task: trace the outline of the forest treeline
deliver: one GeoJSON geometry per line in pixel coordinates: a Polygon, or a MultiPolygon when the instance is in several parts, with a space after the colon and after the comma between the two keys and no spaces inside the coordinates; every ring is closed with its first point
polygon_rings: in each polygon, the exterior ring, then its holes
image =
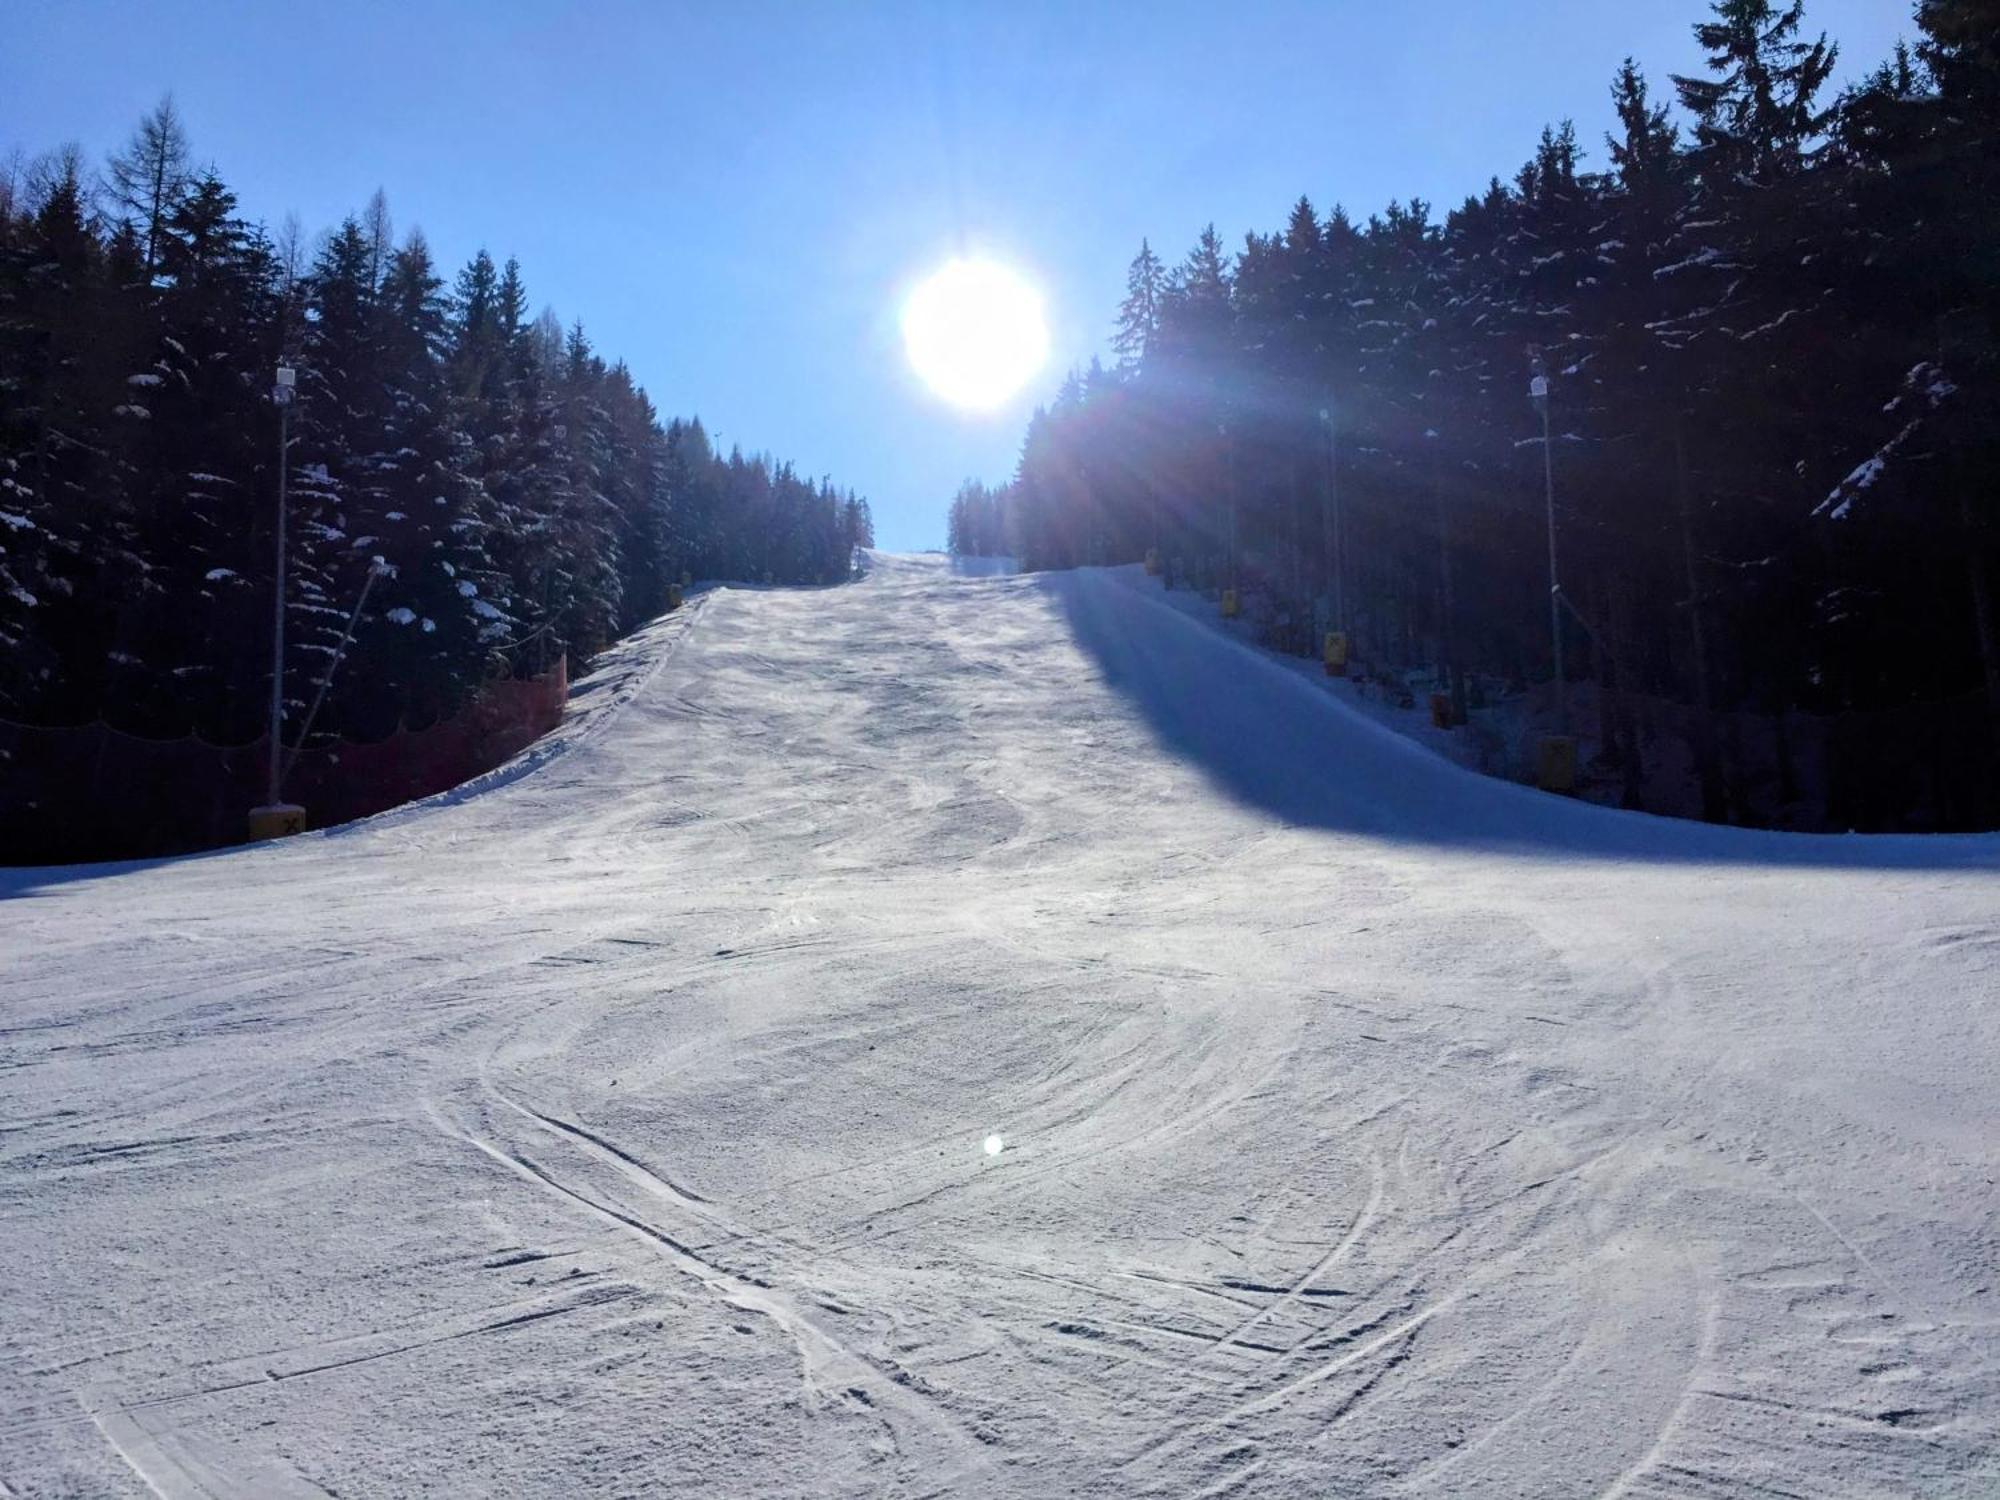
{"type": "Polygon", "coordinates": [[[275,235],[244,217],[224,181],[197,160],[170,98],[98,172],[74,147],[0,165],[0,717],[41,725],[104,721],[131,733],[244,742],[261,733],[270,686],[279,413],[271,395],[277,366],[297,369],[290,421],[285,735],[293,739],[350,622],[353,634],[314,731],[366,740],[450,714],[489,675],[536,672],[566,651],[574,666],[664,608],[682,576],[819,584],[847,577],[854,547],[872,541],[866,501],[768,458],[715,452],[699,420],[662,420],[626,365],[599,354],[581,326],[531,313],[521,267],[479,251],[447,287],[420,232],[395,237],[383,195],[309,246],[293,223],[275,235]]]}
{"type": "MultiPolygon", "coordinates": [[[[1291,617],[1347,627],[1364,662],[1434,670],[1462,699],[1467,673],[1522,685],[1553,676],[1543,441],[1529,381],[1547,378],[1557,551],[1568,675],[1694,706],[1703,813],[1758,818],[1713,728],[1724,714],[1886,715],[1985,693],[1985,709],[1959,716],[1979,768],[1973,801],[1926,817],[1959,822],[2000,817],[2000,624],[1995,539],[2000,493],[2000,7],[1994,0],[1922,0],[1911,41],[1854,87],[1832,93],[1835,44],[1806,30],[1800,4],[1722,0],[1694,27],[1708,66],[1661,97],[1629,59],[1611,83],[1617,123],[1594,170],[1571,124],[1549,127],[1524,166],[1442,216],[1414,198],[1358,222],[1300,199],[1283,230],[1250,234],[1232,255],[1210,227],[1176,267],[1141,245],[1116,322],[1114,369],[1093,363],[1031,420],[1016,477],[996,490],[969,484],[951,508],[954,550],[1013,553],[1030,569],[1135,560],[1150,548],[1210,584],[1229,575],[1291,617]]],[[[1644,747],[1607,720],[1601,754],[1636,761],[1644,747]]]]}

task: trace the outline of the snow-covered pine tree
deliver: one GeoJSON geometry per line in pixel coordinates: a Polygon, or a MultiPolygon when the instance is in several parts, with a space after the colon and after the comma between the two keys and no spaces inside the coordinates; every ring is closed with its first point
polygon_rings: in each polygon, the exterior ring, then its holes
{"type": "Polygon", "coordinates": [[[127,647],[128,604],[144,590],[145,560],[139,551],[131,495],[133,432],[152,415],[128,376],[143,372],[142,325],[137,313],[140,250],[129,230],[101,240],[83,181],[81,155],[64,150],[32,169],[22,217],[12,221],[0,295],[7,316],[0,432],[6,444],[4,544],[8,582],[0,600],[0,636],[14,643],[0,666],[0,710],[29,719],[74,723],[97,717],[113,678],[141,662],[127,647]]]}
{"type": "Polygon", "coordinates": [[[197,727],[209,736],[245,741],[258,733],[267,690],[270,546],[276,424],[267,396],[277,355],[280,310],[270,247],[261,231],[238,216],[236,198],[211,171],[196,176],[160,232],[151,363],[140,373],[151,418],[142,426],[146,443],[134,477],[144,553],[150,561],[135,634],[154,666],[145,688],[154,701],[139,715],[128,700],[119,722],[156,724],[170,733],[197,727]]]}
{"type": "MultiPolygon", "coordinates": [[[[490,523],[470,440],[461,428],[447,368],[447,309],[426,241],[415,232],[388,254],[373,307],[376,384],[367,392],[374,443],[359,459],[349,513],[367,544],[356,543],[369,560],[382,559],[355,639],[356,670],[344,669],[336,685],[345,722],[379,734],[399,721],[420,724],[452,713],[481,679],[497,644],[510,634],[506,577],[489,554],[490,523]]],[[[366,231],[372,264],[375,237],[366,231]]]]}

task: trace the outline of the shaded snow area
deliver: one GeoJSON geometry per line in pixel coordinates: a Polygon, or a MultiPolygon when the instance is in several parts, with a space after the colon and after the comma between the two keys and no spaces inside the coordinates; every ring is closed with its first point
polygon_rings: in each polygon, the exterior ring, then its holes
{"type": "Polygon", "coordinates": [[[1668,1497],[2000,1494],[2000,1243],[1996,1243],[2000,838],[1812,838],[1671,823],[1551,798],[1453,767],[1277,664],[1106,573],[965,577],[940,558],[876,557],[865,582],[819,591],[713,589],[611,655],[558,734],[478,784],[342,831],[153,865],[0,873],[0,1486],[8,1496],[734,1495],[1668,1497]]]}

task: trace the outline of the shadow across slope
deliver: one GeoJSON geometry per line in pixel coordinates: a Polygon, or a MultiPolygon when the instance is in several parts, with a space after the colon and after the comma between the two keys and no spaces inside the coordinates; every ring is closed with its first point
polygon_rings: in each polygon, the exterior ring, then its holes
{"type": "Polygon", "coordinates": [[[1601,807],[1476,774],[1348,708],[1256,650],[1116,582],[1099,569],[1039,575],[1080,645],[1113,687],[1129,699],[1163,747],[1194,765],[1232,799],[1288,823],[1414,843],[1595,859],[1878,868],[2000,870],[2000,835],[1815,835],[1723,827],[1601,807]]]}

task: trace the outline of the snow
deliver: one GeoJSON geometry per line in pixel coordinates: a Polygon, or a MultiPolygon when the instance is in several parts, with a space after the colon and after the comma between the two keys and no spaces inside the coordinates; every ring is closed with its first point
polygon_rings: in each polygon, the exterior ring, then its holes
{"type": "Polygon", "coordinates": [[[1721,260],[1722,252],[1714,247],[1703,247],[1681,260],[1655,269],[1653,275],[1657,280],[1694,267],[1715,264],[1721,260]]]}
{"type": "Polygon", "coordinates": [[[205,580],[211,582],[218,582],[239,576],[236,570],[225,567],[218,567],[207,571],[204,575],[205,580]]]}
{"type": "MultiPolygon", "coordinates": [[[[1842,522],[1852,514],[1854,502],[1887,472],[1891,461],[1923,428],[1925,416],[1921,412],[1904,423],[1897,433],[1847,474],[1814,509],[1811,514],[1842,522]]],[[[1939,366],[1922,361],[1904,375],[1904,392],[1882,407],[1885,413],[1897,412],[1909,395],[1920,396],[1933,411],[1958,390],[1939,366]]]]}
{"type": "Polygon", "coordinates": [[[399,625],[408,625],[416,623],[417,617],[413,610],[399,605],[387,611],[384,617],[390,622],[399,625]]]}
{"type": "Polygon", "coordinates": [[[1746,341],[1776,330],[1795,317],[1800,315],[1800,310],[1795,308],[1787,308],[1773,319],[1736,335],[1738,341],[1746,341]]]}
{"type": "Polygon", "coordinates": [[[1879,454],[1870,457],[1854,468],[1822,505],[1831,504],[1832,508],[1827,512],[1832,520],[1844,520],[1850,513],[1855,494],[1872,486],[1886,470],[1887,464],[1883,456],[1879,454]]]}
{"type": "Polygon", "coordinates": [[[2000,1482],[1992,1081],[2000,1064],[2000,837],[1816,838],[1685,825],[1556,799],[1455,768],[1113,571],[1030,576],[877,554],[863,583],[825,590],[710,589],[608,654],[556,734],[468,788],[346,828],[183,861],[0,873],[0,1327],[0,1479],[22,1495],[508,1494],[1620,1496],[1990,1494],[2000,1482]]]}

